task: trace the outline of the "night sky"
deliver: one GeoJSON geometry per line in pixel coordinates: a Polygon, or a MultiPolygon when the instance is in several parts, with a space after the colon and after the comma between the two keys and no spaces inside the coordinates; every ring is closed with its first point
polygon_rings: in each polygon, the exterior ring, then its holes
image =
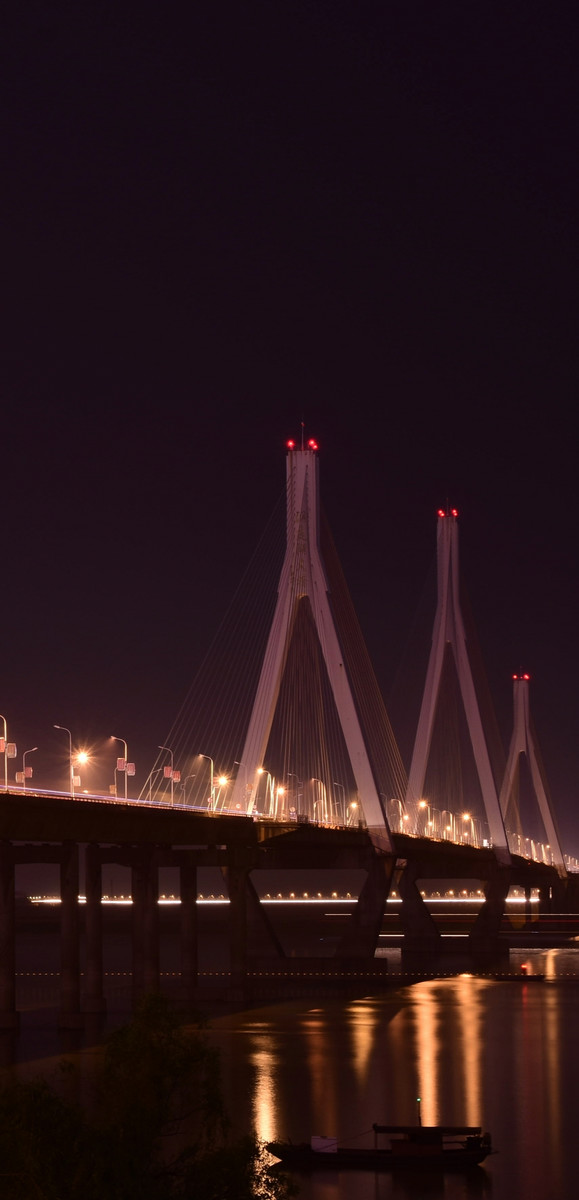
{"type": "Polygon", "coordinates": [[[436,510],[448,500],[459,509],[462,566],[505,745],[511,733],[511,675],[520,669],[531,673],[533,715],[567,852],[579,854],[577,469],[578,33],[576,14],[531,1],[514,5],[310,0],[120,5],[53,1],[14,7],[2,71],[2,333],[0,478],[2,526],[0,707],[19,752],[37,745],[34,782],[65,781],[67,745],[53,723],[71,727],[76,743],[100,746],[101,788],[111,781],[116,750],[102,745],[109,733],[126,738],[142,785],[285,485],[285,439],[305,432],[319,441],[322,499],[391,718],[422,597],[435,560],[436,510]]]}

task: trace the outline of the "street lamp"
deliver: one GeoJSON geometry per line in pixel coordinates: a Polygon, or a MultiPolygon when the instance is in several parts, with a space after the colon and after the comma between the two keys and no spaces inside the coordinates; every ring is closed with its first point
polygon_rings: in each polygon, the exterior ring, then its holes
{"type": "Polygon", "coordinates": [[[2,750],[4,758],[4,790],[7,791],[7,722],[4,716],[0,715],[0,719],[3,723],[3,727],[2,750]]]}
{"type": "Polygon", "coordinates": [[[183,797],[183,804],[186,804],[187,802],[186,786],[188,781],[194,779],[196,776],[196,774],[187,775],[183,781],[182,787],[183,797]]]}
{"type": "Polygon", "coordinates": [[[431,810],[430,806],[426,800],[422,799],[419,802],[418,807],[420,811],[424,816],[425,820],[422,825],[422,831],[420,836],[430,836],[425,830],[430,827],[432,823],[431,816],[431,810]]]}
{"type": "Polygon", "coordinates": [[[26,785],[27,771],[29,772],[28,778],[32,776],[32,768],[26,768],[25,760],[27,755],[37,751],[38,747],[33,748],[23,753],[22,760],[22,777],[23,791],[27,790],[26,789],[26,785]]]}
{"type": "MultiPolygon", "coordinates": [[[[157,775],[161,773],[162,768],[158,768],[151,771],[149,777],[149,803],[152,803],[152,796],[153,780],[157,775]]],[[[115,770],[115,781],[116,779],[116,768],[115,770]]]]}
{"type": "MultiPolygon", "coordinates": [[[[260,767],[256,769],[259,777],[266,775],[265,791],[265,795],[263,799],[263,816],[267,813],[271,816],[274,806],[274,801],[275,779],[266,768],[260,767]],[[269,810],[268,807],[268,795],[269,797],[269,810]]],[[[259,779],[256,789],[255,803],[257,807],[258,798],[259,779]]]]}
{"type": "Polygon", "coordinates": [[[342,809],[343,815],[343,823],[346,824],[346,819],[345,815],[346,811],[345,786],[341,784],[336,781],[333,781],[333,786],[341,789],[343,793],[342,809]]]}
{"type": "Polygon", "coordinates": [[[69,771],[70,785],[71,799],[74,799],[74,792],[75,782],[72,747],[72,735],[69,728],[54,724],[54,728],[64,731],[68,734],[69,742],[69,771]]]}
{"type": "Polygon", "coordinates": [[[249,793],[250,791],[248,781],[248,776],[247,767],[244,763],[239,760],[234,760],[234,765],[237,765],[243,768],[244,772],[245,782],[245,808],[247,809],[249,793]]]}
{"type": "Polygon", "coordinates": [[[124,759],[117,759],[117,770],[124,773],[124,785],[125,801],[127,801],[128,795],[128,775],[135,775],[135,763],[128,763],[128,749],[126,740],[111,734],[111,740],[120,741],[124,747],[124,759]]]}
{"type": "MultiPolygon", "coordinates": [[[[463,825],[463,829],[466,834],[466,839],[470,844],[475,845],[477,844],[477,840],[475,828],[475,820],[470,812],[463,812],[462,815],[463,825]],[[467,823],[470,828],[470,831],[465,830],[467,823]]],[[[465,841],[465,839],[461,834],[461,841],[465,841]]]]}
{"type": "Polygon", "coordinates": [[[229,777],[222,775],[217,778],[218,790],[215,798],[214,807],[216,811],[221,798],[221,793],[223,788],[227,786],[229,782],[229,777]]]}
{"type": "MultiPolygon", "coordinates": [[[[173,751],[169,747],[163,746],[159,746],[158,748],[165,751],[169,753],[171,757],[170,776],[171,785],[171,789],[170,793],[171,797],[171,805],[173,805],[174,799],[174,779],[173,760],[174,762],[173,751]]],[[[167,775],[167,767],[164,768],[165,778],[167,775]]]]}
{"type": "Polygon", "coordinates": [[[404,810],[402,801],[397,798],[390,798],[390,813],[396,813],[398,825],[398,831],[401,832],[403,828],[404,810]],[[397,806],[395,809],[391,806],[397,806]]]}
{"type": "Polygon", "coordinates": [[[210,795],[208,807],[209,811],[213,811],[214,793],[214,763],[212,758],[205,754],[199,753],[199,757],[203,758],[209,761],[210,765],[210,795]]]}
{"type": "Polygon", "coordinates": [[[295,807],[292,809],[291,805],[290,807],[289,812],[291,820],[292,811],[297,817],[297,812],[299,804],[301,781],[300,783],[299,776],[295,773],[287,772],[287,779],[293,778],[292,777],[296,779],[295,796],[295,807]]]}
{"type": "Polygon", "coordinates": [[[17,754],[17,749],[15,743],[9,743],[7,740],[7,725],[6,718],[0,715],[0,719],[3,723],[3,735],[0,739],[0,751],[4,756],[4,790],[8,791],[7,774],[7,762],[8,758],[15,758],[17,754]]]}
{"type": "Polygon", "coordinates": [[[313,807],[314,821],[318,821],[317,814],[317,810],[320,798],[322,799],[322,823],[324,823],[325,809],[325,803],[326,792],[325,785],[322,780],[316,777],[312,777],[311,782],[319,784],[321,789],[323,789],[321,793],[319,791],[316,799],[316,794],[314,791],[313,807]]]}

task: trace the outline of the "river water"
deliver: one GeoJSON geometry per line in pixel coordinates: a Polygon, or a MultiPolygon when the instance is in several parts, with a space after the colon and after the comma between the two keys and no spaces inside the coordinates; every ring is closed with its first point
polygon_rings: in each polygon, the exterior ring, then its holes
{"type": "Polygon", "coordinates": [[[566,1200],[577,1196],[577,1093],[579,1078],[579,950],[511,953],[511,965],[517,969],[523,960],[546,975],[545,982],[497,982],[468,975],[419,983],[382,996],[286,1003],[214,1020],[211,1036],[221,1051],[225,1086],[232,1114],[238,1129],[253,1124],[261,1138],[302,1141],[313,1133],[330,1135],[353,1144],[372,1144],[371,1123],[412,1123],[420,1096],[422,1124],[479,1124],[490,1131],[497,1152],[472,1173],[434,1177],[332,1171],[298,1176],[303,1200],[380,1200],[392,1197],[464,1198],[493,1196],[493,1200],[566,1200]]]}
{"type": "MultiPolygon", "coordinates": [[[[473,1172],[454,1176],[325,1172],[298,1176],[301,1200],[366,1200],[491,1197],[495,1200],[570,1200],[577,1195],[577,1093],[579,1077],[579,949],[511,952],[511,969],[518,972],[523,961],[545,980],[496,981],[466,974],[392,989],[382,995],[309,999],[273,1004],[241,1012],[221,1012],[211,1018],[209,1037],[220,1050],[224,1089],[235,1132],[254,1128],[260,1138],[300,1141],[324,1133],[353,1144],[372,1144],[371,1123],[410,1123],[416,1119],[419,1096],[423,1124],[479,1124],[490,1131],[497,1152],[473,1172]]],[[[25,1012],[18,1054],[28,1073],[51,1072],[56,1060],[56,1035],[25,1012]]]]}

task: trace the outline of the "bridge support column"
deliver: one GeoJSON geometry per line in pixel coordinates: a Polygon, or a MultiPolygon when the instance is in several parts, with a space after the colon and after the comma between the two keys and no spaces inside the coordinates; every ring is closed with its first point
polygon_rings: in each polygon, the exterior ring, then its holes
{"type": "Polygon", "coordinates": [[[102,889],[102,870],[99,846],[93,843],[86,847],[85,864],[86,908],[85,913],[86,945],[86,991],[84,1001],[84,1010],[89,1013],[103,1013],[107,1010],[104,994],[102,889]]]}
{"type": "Polygon", "coordinates": [[[158,899],[158,869],[154,849],[148,852],[135,853],[132,865],[133,935],[133,993],[135,1000],[146,991],[159,991],[158,899]]]}
{"type": "Polygon", "coordinates": [[[234,860],[229,862],[226,869],[230,906],[229,911],[229,931],[231,990],[231,1000],[243,999],[246,991],[248,946],[247,945],[247,883],[249,872],[249,864],[243,861],[243,855],[236,855],[234,860]]]}
{"type": "Polygon", "coordinates": [[[440,933],[419,892],[416,882],[421,873],[418,861],[408,859],[399,879],[398,888],[402,902],[400,916],[404,934],[402,949],[403,960],[407,960],[410,956],[431,955],[440,953],[441,945],[440,933]]]}
{"type": "Polygon", "coordinates": [[[79,852],[77,842],[65,841],[62,846],[60,870],[61,922],[61,974],[59,1024],[60,1028],[78,1028],[83,1024],[80,1007],[80,963],[79,940],[79,907],[78,903],[79,881],[79,852]]]}
{"type": "Polygon", "coordinates": [[[525,890],[525,929],[530,930],[532,927],[533,917],[531,899],[531,887],[526,885],[525,890]]]}
{"type": "Polygon", "coordinates": [[[194,993],[198,983],[198,927],[197,904],[197,866],[192,863],[182,863],[180,867],[180,936],[181,978],[186,997],[190,998],[194,993]]]}
{"type": "Polygon", "coordinates": [[[3,840],[0,844],[0,1029],[16,1029],[19,1024],[19,1015],[16,1010],[15,981],[15,901],[14,878],[14,855],[11,843],[3,840]]]}
{"type": "Polygon", "coordinates": [[[563,911],[570,913],[575,913],[579,912],[579,875],[569,873],[567,877],[565,888],[564,907],[563,911]]]}
{"type": "Polygon", "coordinates": [[[552,882],[541,886],[539,890],[539,912],[543,914],[550,914],[554,912],[561,912],[564,906],[565,886],[563,880],[553,878],[552,882]]]}
{"type": "MultiPolygon", "coordinates": [[[[497,863],[485,886],[485,900],[478,913],[469,935],[469,948],[472,953],[478,956],[491,956],[495,961],[500,950],[499,938],[505,907],[505,901],[509,891],[512,873],[510,869],[497,863]]],[[[508,949],[505,952],[508,957],[508,949]]]]}
{"type": "Polygon", "coordinates": [[[394,873],[396,861],[395,857],[374,854],[368,862],[363,864],[368,872],[349,926],[336,951],[335,958],[366,959],[373,959],[378,943],[386,903],[394,873]]]}

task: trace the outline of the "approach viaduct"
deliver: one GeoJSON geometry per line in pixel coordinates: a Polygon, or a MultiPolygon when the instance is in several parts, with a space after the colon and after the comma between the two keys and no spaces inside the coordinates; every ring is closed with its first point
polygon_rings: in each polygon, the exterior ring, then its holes
{"type": "Polygon", "coordinates": [[[313,868],[320,872],[320,887],[325,869],[363,870],[365,875],[355,911],[327,967],[373,960],[387,898],[394,885],[402,900],[400,913],[406,949],[430,956],[438,948],[439,934],[416,885],[422,879],[480,879],[486,896],[469,936],[471,952],[491,954],[495,946],[510,884],[539,889],[541,910],[579,911],[579,880],[575,875],[562,879],[553,867],[513,856],[508,865],[499,862],[492,850],[392,833],[393,850],[385,847],[380,836],[363,827],[351,829],[292,824],[138,803],[11,793],[0,796],[0,1027],[12,1028],[18,1024],[15,1000],[15,953],[16,941],[15,868],[21,864],[57,863],[60,877],[61,986],[59,1019],[62,1026],[82,1024],[83,1014],[104,1012],[102,867],[113,862],[130,868],[132,884],[132,970],[134,995],[159,987],[158,868],[177,867],[180,883],[180,949],[182,994],[194,1000],[198,979],[197,871],[207,866],[220,868],[229,894],[228,918],[231,992],[241,998],[248,969],[248,921],[258,922],[263,953],[278,961],[284,954],[260,904],[256,873],[262,869],[279,872],[313,868]],[[84,974],[81,978],[79,878],[83,858],[86,901],[84,908],[84,974]]]}

